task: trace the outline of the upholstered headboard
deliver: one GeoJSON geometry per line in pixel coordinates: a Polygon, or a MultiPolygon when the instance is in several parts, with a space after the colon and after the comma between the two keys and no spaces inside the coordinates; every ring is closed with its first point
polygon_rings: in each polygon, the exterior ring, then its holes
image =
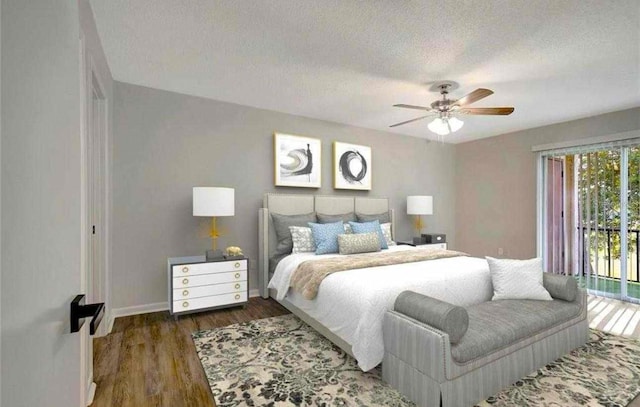
{"type": "Polygon", "coordinates": [[[272,224],[270,213],[274,213],[286,215],[306,214],[312,212],[332,215],[353,212],[361,214],[379,214],[388,211],[392,223],[391,228],[392,236],[395,240],[395,222],[393,209],[390,209],[388,198],[375,198],[355,196],[300,195],[268,193],[264,195],[263,206],[259,211],[259,244],[258,277],[259,292],[262,297],[267,298],[268,294],[267,286],[269,279],[269,260],[275,251],[277,240],[272,224]]]}

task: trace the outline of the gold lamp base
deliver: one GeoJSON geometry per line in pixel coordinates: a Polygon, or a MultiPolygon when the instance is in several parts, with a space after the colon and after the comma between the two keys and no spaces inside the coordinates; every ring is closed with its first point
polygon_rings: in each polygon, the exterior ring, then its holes
{"type": "Polygon", "coordinates": [[[217,249],[217,240],[221,235],[217,227],[216,221],[216,217],[212,217],[210,230],[209,235],[212,240],[212,249],[206,251],[206,257],[207,261],[211,261],[223,259],[224,257],[222,250],[217,249]]]}
{"type": "Polygon", "coordinates": [[[421,233],[424,227],[424,222],[422,221],[422,217],[419,215],[415,215],[414,218],[414,226],[418,236],[413,238],[413,244],[417,245],[424,244],[425,242],[423,238],[421,233]]]}
{"type": "Polygon", "coordinates": [[[421,236],[422,229],[423,229],[425,225],[423,221],[422,222],[422,217],[419,215],[415,215],[414,218],[414,226],[416,230],[417,234],[417,236],[421,236]]]}

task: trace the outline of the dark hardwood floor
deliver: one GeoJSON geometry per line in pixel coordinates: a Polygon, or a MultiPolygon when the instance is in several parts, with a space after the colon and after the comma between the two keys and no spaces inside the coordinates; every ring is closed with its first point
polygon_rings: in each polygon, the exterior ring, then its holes
{"type": "Polygon", "coordinates": [[[286,314],[287,310],[271,299],[251,298],[247,306],[187,315],[180,317],[177,322],[167,312],[153,313],[120,318],[116,320],[111,334],[94,340],[94,378],[97,388],[92,407],[135,407],[158,406],[177,407],[186,406],[200,407],[215,406],[204,372],[198,358],[191,336],[194,331],[224,326],[236,323],[286,314]]]}
{"type": "MultiPolygon", "coordinates": [[[[92,407],[137,407],[156,406],[179,407],[201,407],[215,406],[204,372],[198,358],[191,336],[193,331],[213,328],[258,319],[287,314],[287,310],[271,299],[251,298],[246,308],[234,308],[188,315],[181,317],[176,321],[166,312],[146,314],[116,319],[112,333],[105,337],[94,339],[94,380],[98,386],[92,407]]],[[[640,407],[640,396],[629,405],[629,407],[640,407]]],[[[590,310],[590,320],[597,316],[590,310]]]]}

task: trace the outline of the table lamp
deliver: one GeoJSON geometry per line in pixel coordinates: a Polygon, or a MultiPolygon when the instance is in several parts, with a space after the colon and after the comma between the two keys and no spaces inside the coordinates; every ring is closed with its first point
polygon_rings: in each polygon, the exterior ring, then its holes
{"type": "Polygon", "coordinates": [[[422,242],[421,232],[425,225],[422,220],[423,215],[433,215],[433,200],[432,196],[407,196],[407,215],[414,215],[414,224],[418,237],[414,239],[414,243],[418,244],[422,242]]]}
{"type": "Polygon", "coordinates": [[[211,217],[211,225],[209,235],[212,240],[212,249],[206,251],[206,257],[207,261],[218,260],[224,257],[222,251],[217,248],[217,239],[222,235],[217,227],[216,221],[216,217],[234,216],[234,198],[235,192],[233,188],[213,187],[193,187],[193,216],[204,216],[211,217]]]}

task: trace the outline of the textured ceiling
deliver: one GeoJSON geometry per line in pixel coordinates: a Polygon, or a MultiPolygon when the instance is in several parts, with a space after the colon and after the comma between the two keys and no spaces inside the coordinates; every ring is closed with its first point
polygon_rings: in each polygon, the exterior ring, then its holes
{"type": "Polygon", "coordinates": [[[103,46],[115,80],[124,82],[336,122],[419,137],[436,138],[427,128],[427,119],[389,130],[388,125],[420,116],[419,112],[391,107],[394,103],[428,104],[439,96],[428,89],[435,81],[454,80],[461,86],[451,94],[455,99],[481,86],[496,92],[473,107],[515,105],[515,113],[506,117],[465,117],[465,126],[446,140],[460,142],[618,110],[640,106],[640,3],[636,0],[534,0],[431,1],[263,0],[258,1],[92,0],[92,4],[103,46]]]}

